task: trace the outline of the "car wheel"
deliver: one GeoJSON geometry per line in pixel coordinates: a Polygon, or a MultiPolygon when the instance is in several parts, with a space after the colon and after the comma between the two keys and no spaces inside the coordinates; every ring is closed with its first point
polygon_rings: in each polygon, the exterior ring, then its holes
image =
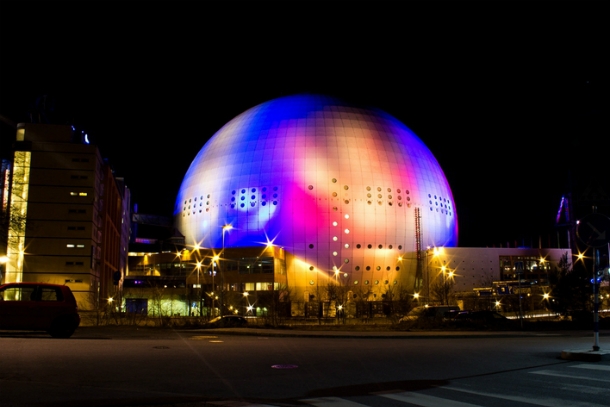
{"type": "Polygon", "coordinates": [[[68,338],[72,336],[76,329],[73,324],[68,321],[64,319],[59,319],[54,321],[51,327],[48,332],[53,338],[68,338]]]}

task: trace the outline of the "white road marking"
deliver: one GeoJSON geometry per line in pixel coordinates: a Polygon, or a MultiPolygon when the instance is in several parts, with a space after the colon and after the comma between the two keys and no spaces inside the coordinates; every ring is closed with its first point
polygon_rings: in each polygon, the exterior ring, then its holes
{"type": "Polygon", "coordinates": [[[425,407],[482,407],[479,405],[471,404],[427,395],[418,393],[408,392],[402,393],[384,394],[380,396],[398,401],[402,401],[425,407]]]}
{"type": "Polygon", "coordinates": [[[489,393],[454,387],[447,386],[442,388],[466,393],[484,396],[492,398],[496,398],[523,403],[548,407],[570,406],[571,407],[607,407],[607,405],[603,405],[577,401],[569,401],[564,399],[550,398],[538,398],[536,399],[524,397],[489,393]]]}
{"type": "Polygon", "coordinates": [[[610,371],[610,365],[600,365],[584,364],[581,364],[572,366],[569,367],[576,368],[586,369],[597,370],[610,371]]]}
{"type": "Polygon", "coordinates": [[[528,372],[531,374],[537,374],[549,376],[560,377],[583,380],[588,381],[598,381],[608,383],[610,383],[610,379],[586,377],[584,376],[572,375],[557,373],[555,371],[547,370],[540,370],[536,371],[528,372]]]}

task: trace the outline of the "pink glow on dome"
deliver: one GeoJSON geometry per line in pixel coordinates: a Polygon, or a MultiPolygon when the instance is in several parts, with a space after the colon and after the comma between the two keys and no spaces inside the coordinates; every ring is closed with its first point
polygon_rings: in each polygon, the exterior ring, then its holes
{"type": "Polygon", "coordinates": [[[393,255],[411,258],[416,249],[416,208],[420,208],[421,246],[457,246],[457,221],[453,196],[440,165],[422,141],[397,119],[379,110],[357,108],[325,96],[297,95],[272,100],[254,107],[237,116],[220,129],[204,146],[193,161],[185,176],[176,201],[175,213],[176,227],[185,235],[187,243],[198,242],[206,247],[219,248],[222,243],[222,225],[230,224],[234,227],[225,237],[227,247],[257,247],[271,239],[296,258],[325,270],[336,266],[348,271],[353,265],[362,263],[366,256],[385,256],[390,249],[393,255]]]}

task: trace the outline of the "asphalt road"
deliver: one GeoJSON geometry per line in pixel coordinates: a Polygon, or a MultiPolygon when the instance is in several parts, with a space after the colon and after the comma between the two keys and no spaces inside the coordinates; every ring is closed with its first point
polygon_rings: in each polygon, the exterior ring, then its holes
{"type": "MultiPolygon", "coordinates": [[[[590,362],[560,359],[563,349],[589,349],[593,343],[592,333],[583,331],[559,332],[327,332],[242,329],[220,330],[173,330],[113,326],[107,327],[81,327],[70,340],[55,339],[40,333],[0,332],[0,407],[57,406],[174,406],[178,407],[223,406],[293,406],[302,405],[324,407],[393,406],[452,406],[461,407],[484,406],[607,406],[610,398],[610,361],[590,362]]],[[[601,349],[610,348],[608,331],[600,332],[601,349]]]]}

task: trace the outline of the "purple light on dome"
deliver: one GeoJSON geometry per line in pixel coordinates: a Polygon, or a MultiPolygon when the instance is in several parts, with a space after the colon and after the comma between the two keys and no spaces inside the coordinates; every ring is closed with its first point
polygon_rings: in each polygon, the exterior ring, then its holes
{"type": "MultiPolygon", "coordinates": [[[[390,245],[406,259],[416,251],[416,237],[419,232],[421,246],[457,246],[457,221],[453,196],[443,171],[431,152],[418,137],[397,119],[380,110],[355,107],[336,99],[317,95],[296,95],[272,100],[249,109],[227,123],[203,147],[190,165],[178,193],[174,213],[176,226],[189,242],[197,242],[206,247],[220,248],[223,240],[223,225],[231,224],[233,229],[224,233],[225,247],[257,247],[271,240],[295,258],[324,270],[340,266],[346,272],[354,264],[361,264],[376,251],[387,250],[390,245]],[[358,242],[364,247],[370,243],[374,249],[367,253],[357,247],[358,242]],[[202,207],[196,198],[207,196],[202,207]]],[[[410,270],[414,259],[403,268],[410,270]]]]}

